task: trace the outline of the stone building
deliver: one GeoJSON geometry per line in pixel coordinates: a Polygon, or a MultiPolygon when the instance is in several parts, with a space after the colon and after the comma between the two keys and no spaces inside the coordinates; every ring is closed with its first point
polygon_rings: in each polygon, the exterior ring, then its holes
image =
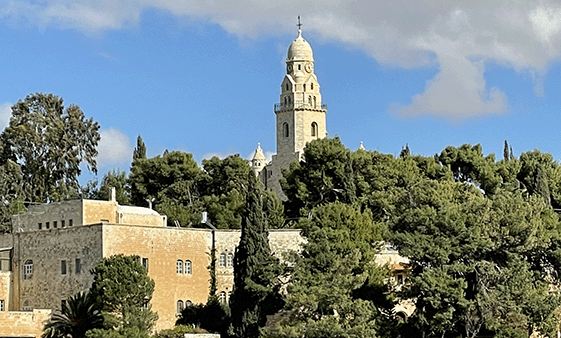
{"type": "Polygon", "coordinates": [[[288,49],[286,61],[286,74],[281,84],[280,102],[274,105],[274,110],[276,117],[276,141],[277,151],[271,162],[266,164],[265,157],[259,144],[252,161],[252,167],[266,188],[274,190],[281,199],[286,199],[278,182],[282,176],[282,168],[288,168],[291,162],[302,160],[303,149],[308,142],[318,138],[323,138],[327,136],[326,125],[327,106],[322,101],[318,79],[314,72],[314,61],[312,47],[302,36],[302,32],[299,28],[297,37],[291,44],[288,49]]]}
{"type": "MultiPolygon", "coordinates": [[[[166,217],[148,208],[121,206],[115,201],[75,200],[62,202],[31,206],[26,214],[13,216],[13,233],[0,236],[0,337],[10,336],[2,324],[2,311],[18,312],[20,317],[35,313],[40,309],[57,311],[68,297],[78,292],[88,290],[94,280],[90,272],[102,258],[117,254],[136,255],[148,271],[149,276],[155,281],[155,288],[151,304],[153,310],[159,314],[156,330],[174,327],[178,311],[190,303],[205,303],[209,294],[211,249],[216,248],[216,277],[219,297],[226,303],[233,284],[233,255],[240,238],[240,231],[173,227],[166,227],[166,217]]],[[[283,251],[298,250],[302,241],[298,230],[271,230],[269,238],[272,251],[280,256],[283,251]]]]}

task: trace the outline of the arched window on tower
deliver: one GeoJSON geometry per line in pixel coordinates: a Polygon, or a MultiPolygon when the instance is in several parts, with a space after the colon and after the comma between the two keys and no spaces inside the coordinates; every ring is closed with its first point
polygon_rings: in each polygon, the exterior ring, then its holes
{"type": "Polygon", "coordinates": [[[314,83],[311,83],[311,90],[315,89],[314,88],[314,83]]]}
{"type": "Polygon", "coordinates": [[[289,128],[288,123],[285,122],[283,125],[283,136],[285,137],[289,137],[289,128]]]}
{"type": "Polygon", "coordinates": [[[289,89],[289,85],[287,82],[286,84],[285,88],[286,86],[286,91],[290,90],[289,89]]]}
{"type": "Polygon", "coordinates": [[[225,253],[221,253],[219,259],[219,265],[220,267],[224,267],[225,265],[226,259],[226,255],[225,253]]]}
{"type": "Polygon", "coordinates": [[[226,294],[223,290],[219,295],[219,299],[220,303],[225,304],[226,302],[226,294]]]}
{"type": "Polygon", "coordinates": [[[232,253],[228,253],[227,258],[227,267],[233,267],[233,259],[234,257],[232,253]]]}
{"type": "Polygon", "coordinates": [[[311,127],[311,136],[313,137],[317,137],[318,135],[318,127],[316,122],[312,122],[311,127]]]}
{"type": "Polygon", "coordinates": [[[312,96],[309,96],[308,98],[308,102],[309,106],[312,106],[312,96]]]}
{"type": "Polygon", "coordinates": [[[313,102],[314,108],[317,108],[317,103],[315,95],[313,98],[313,102]]]}
{"type": "Polygon", "coordinates": [[[284,97],[284,104],[286,105],[288,102],[288,98],[286,97],[284,97]]]}
{"type": "Polygon", "coordinates": [[[176,309],[177,314],[181,314],[181,312],[182,312],[184,308],[184,304],[182,300],[178,300],[177,303],[177,311],[176,309]]]}

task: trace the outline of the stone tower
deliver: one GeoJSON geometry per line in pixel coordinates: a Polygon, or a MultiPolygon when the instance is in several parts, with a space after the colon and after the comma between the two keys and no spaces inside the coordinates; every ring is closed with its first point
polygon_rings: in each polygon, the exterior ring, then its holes
{"type": "Polygon", "coordinates": [[[318,138],[323,138],[327,136],[326,127],[326,119],[327,107],[322,102],[319,83],[314,72],[314,62],[312,49],[309,43],[303,38],[301,29],[299,29],[297,38],[291,44],[288,50],[286,61],[286,74],[281,84],[280,103],[275,104],[274,109],[276,116],[276,134],[277,152],[265,169],[259,172],[259,177],[268,189],[273,189],[283,200],[285,197],[280,187],[279,180],[282,176],[281,168],[288,168],[291,162],[302,160],[303,149],[308,142],[318,138]]]}

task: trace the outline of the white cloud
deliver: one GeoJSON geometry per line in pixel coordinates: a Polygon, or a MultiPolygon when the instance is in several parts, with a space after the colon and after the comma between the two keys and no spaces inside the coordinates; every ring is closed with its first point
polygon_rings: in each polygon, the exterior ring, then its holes
{"type": "Polygon", "coordinates": [[[2,103],[4,104],[0,104],[0,133],[8,126],[11,115],[11,108],[12,104],[10,103],[2,103]]]}
{"type": "Polygon", "coordinates": [[[119,164],[132,161],[132,149],[129,138],[119,130],[112,128],[100,130],[101,139],[98,145],[98,154],[97,161],[100,168],[111,165],[119,164]]]}
{"type": "Polygon", "coordinates": [[[214,22],[235,36],[252,38],[259,35],[295,32],[295,15],[302,14],[305,34],[312,32],[323,41],[338,42],[363,50],[382,64],[407,68],[430,66],[439,66],[439,73],[427,84],[425,92],[413,97],[411,104],[399,108],[401,115],[437,114],[453,121],[477,115],[503,113],[507,104],[506,96],[499,89],[487,88],[483,76],[487,60],[528,73],[535,79],[537,92],[549,64],[561,56],[561,4],[554,0],[496,0],[478,1],[436,0],[426,3],[407,0],[381,1],[350,1],[330,0],[318,1],[287,0],[282,3],[264,0],[185,1],[167,0],[42,0],[14,0],[0,5],[0,19],[18,22],[23,20],[42,29],[50,27],[79,29],[87,33],[95,33],[138,26],[143,10],[158,9],[179,17],[185,17],[214,22]],[[450,104],[452,94],[457,104],[450,104]]]}

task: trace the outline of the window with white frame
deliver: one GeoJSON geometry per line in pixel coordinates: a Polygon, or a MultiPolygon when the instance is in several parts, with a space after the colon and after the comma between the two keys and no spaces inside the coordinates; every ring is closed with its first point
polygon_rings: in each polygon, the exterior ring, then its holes
{"type": "Polygon", "coordinates": [[[192,264],[190,260],[186,260],[185,263],[185,274],[191,275],[192,273],[192,264]]]}
{"type": "Polygon", "coordinates": [[[233,253],[228,253],[227,258],[227,266],[229,267],[233,267],[233,260],[234,256],[233,253]]]}
{"type": "Polygon", "coordinates": [[[219,259],[219,265],[220,267],[224,267],[226,263],[226,255],[225,253],[221,253],[219,259]]]}
{"type": "Polygon", "coordinates": [[[23,279],[25,280],[31,278],[31,277],[33,273],[33,261],[31,260],[26,260],[23,266],[23,279]]]}
{"type": "Polygon", "coordinates": [[[183,261],[181,260],[177,260],[176,265],[176,270],[177,274],[182,274],[183,272],[183,261]]]}
{"type": "Polygon", "coordinates": [[[180,314],[183,310],[184,308],[184,304],[182,300],[178,300],[177,303],[177,314],[180,314]]]}
{"type": "Polygon", "coordinates": [[[222,303],[226,303],[226,294],[223,290],[219,295],[219,301],[222,303]]]}

